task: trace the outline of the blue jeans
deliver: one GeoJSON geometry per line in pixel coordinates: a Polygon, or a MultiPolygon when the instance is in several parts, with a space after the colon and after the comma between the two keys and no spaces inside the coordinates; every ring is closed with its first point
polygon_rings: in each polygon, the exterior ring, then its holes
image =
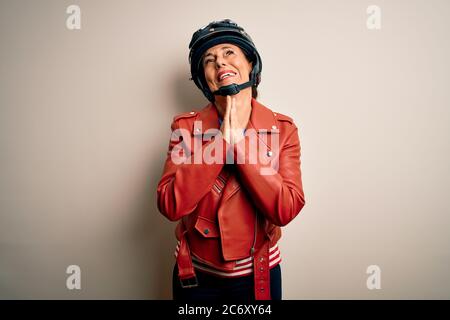
{"type": "MultiPolygon", "coordinates": [[[[173,279],[172,284],[173,300],[187,302],[214,302],[233,301],[250,302],[255,301],[254,290],[254,278],[253,274],[246,276],[234,278],[222,278],[200,271],[196,269],[196,274],[198,282],[198,286],[193,288],[182,288],[178,276],[178,268],[176,263],[173,270],[173,279]]],[[[272,300],[282,300],[281,272],[281,268],[279,264],[270,270],[270,287],[272,300]]]]}

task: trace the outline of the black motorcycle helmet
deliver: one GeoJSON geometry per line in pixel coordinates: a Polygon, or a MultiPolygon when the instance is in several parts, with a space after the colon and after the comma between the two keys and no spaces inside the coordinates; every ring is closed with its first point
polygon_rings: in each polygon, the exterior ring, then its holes
{"type": "Polygon", "coordinates": [[[262,64],[260,56],[252,40],[245,30],[229,19],[218,21],[213,21],[206,26],[196,31],[193,35],[189,45],[190,52],[189,55],[189,61],[191,68],[191,78],[209,101],[214,102],[214,95],[220,95],[224,96],[237,94],[243,89],[251,86],[256,89],[261,80],[261,76],[262,64]],[[253,68],[250,74],[249,81],[240,85],[236,84],[232,84],[221,87],[216,92],[211,92],[206,82],[201,58],[206,50],[220,43],[230,43],[240,47],[249,61],[253,62],[253,68]]]}

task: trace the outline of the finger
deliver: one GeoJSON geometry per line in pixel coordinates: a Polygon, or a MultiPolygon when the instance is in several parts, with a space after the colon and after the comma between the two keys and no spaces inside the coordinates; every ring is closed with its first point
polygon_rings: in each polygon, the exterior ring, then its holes
{"type": "Polygon", "coordinates": [[[231,103],[231,98],[228,94],[227,99],[227,103],[225,113],[224,120],[227,126],[231,125],[230,124],[230,119],[231,103]]]}
{"type": "Polygon", "coordinates": [[[237,113],[236,103],[236,99],[234,96],[232,100],[232,105],[230,115],[230,131],[232,136],[233,142],[237,139],[237,137],[239,130],[238,126],[239,126],[238,122],[237,113]]]}
{"type": "Polygon", "coordinates": [[[230,110],[231,100],[230,96],[227,96],[227,105],[225,109],[225,113],[223,117],[223,120],[229,122],[230,120],[229,121],[230,115],[230,110]]]}
{"type": "Polygon", "coordinates": [[[231,104],[230,119],[230,124],[233,129],[236,125],[237,124],[236,101],[235,97],[233,97],[232,100],[231,104]]]}
{"type": "Polygon", "coordinates": [[[228,142],[230,143],[230,115],[231,97],[229,96],[226,97],[227,101],[226,108],[222,125],[223,127],[223,131],[224,139],[228,142]]]}

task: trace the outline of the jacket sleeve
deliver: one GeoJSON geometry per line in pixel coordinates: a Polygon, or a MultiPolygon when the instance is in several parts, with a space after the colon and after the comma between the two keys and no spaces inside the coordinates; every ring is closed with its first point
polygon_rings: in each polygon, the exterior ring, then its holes
{"type": "Polygon", "coordinates": [[[301,176],[300,162],[300,154],[301,150],[297,127],[292,123],[291,131],[289,132],[284,144],[279,148],[278,159],[278,168],[271,174],[261,174],[262,170],[270,165],[261,162],[260,157],[256,157],[256,161],[251,162],[249,158],[251,148],[248,147],[250,142],[248,135],[234,146],[233,150],[235,159],[241,158],[245,160],[236,163],[242,182],[254,201],[256,206],[267,219],[272,223],[278,226],[284,226],[294,219],[304,206],[305,202],[301,176]]]}
{"type": "MultiPolygon", "coordinates": [[[[176,130],[180,128],[175,118],[171,125],[172,133],[165,162],[162,176],[157,187],[157,203],[159,211],[171,221],[175,221],[180,219],[184,216],[193,212],[196,208],[200,200],[210,191],[217,177],[221,171],[224,165],[224,160],[209,164],[204,161],[201,156],[201,164],[194,160],[194,155],[198,152],[202,153],[202,151],[214,142],[216,137],[203,144],[199,142],[199,146],[195,151],[191,143],[186,143],[182,137],[177,138],[176,130]],[[181,156],[178,152],[182,143],[183,145],[183,151],[181,156]],[[172,151],[176,151],[176,157],[172,151]]],[[[220,136],[223,153],[223,158],[226,159],[226,141],[220,136]]]]}

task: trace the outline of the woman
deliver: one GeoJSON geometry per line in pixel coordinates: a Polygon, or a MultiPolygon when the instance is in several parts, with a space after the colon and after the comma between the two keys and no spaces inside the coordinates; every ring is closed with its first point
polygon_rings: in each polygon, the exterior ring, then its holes
{"type": "Polygon", "coordinates": [[[173,299],[186,301],[213,301],[236,300],[244,301],[281,299],[281,282],[280,253],[277,243],[281,236],[280,226],[284,226],[295,218],[305,204],[300,167],[300,145],[297,128],[291,117],[272,111],[256,100],[262,66],[261,59],[250,36],[234,22],[227,19],[211,23],[195,32],[189,46],[192,79],[210,102],[203,109],[184,113],[174,117],[171,127],[172,135],[163,173],[157,189],[157,202],[159,211],[171,221],[179,221],[175,232],[178,242],[175,252],[176,262],[173,272],[173,299]]]}

